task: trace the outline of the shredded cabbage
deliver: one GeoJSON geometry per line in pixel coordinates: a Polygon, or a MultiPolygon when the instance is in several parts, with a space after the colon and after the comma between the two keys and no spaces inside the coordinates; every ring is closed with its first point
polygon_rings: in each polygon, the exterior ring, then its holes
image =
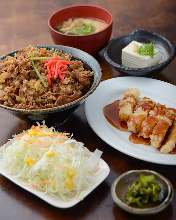
{"type": "Polygon", "coordinates": [[[37,126],[33,126],[28,130],[16,136],[0,149],[0,164],[9,174],[19,178],[31,187],[37,190],[42,191],[53,196],[59,197],[64,200],[69,200],[79,195],[89,187],[94,178],[102,152],[96,149],[92,154],[82,143],[75,140],[68,135],[70,134],[55,131],[54,128],[47,128],[47,126],[38,124],[37,126]]]}

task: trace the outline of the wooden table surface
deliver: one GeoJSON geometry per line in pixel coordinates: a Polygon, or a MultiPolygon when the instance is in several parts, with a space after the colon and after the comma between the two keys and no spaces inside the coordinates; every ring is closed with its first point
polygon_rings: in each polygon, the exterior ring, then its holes
{"type": "MultiPolygon", "coordinates": [[[[116,219],[120,220],[145,219],[176,220],[176,196],[172,203],[164,212],[152,217],[139,217],[128,214],[118,208],[113,202],[111,198],[110,191],[111,184],[117,176],[130,169],[152,169],[161,173],[170,179],[176,190],[176,184],[175,167],[156,165],[137,160],[127,156],[113,149],[102,141],[90,128],[85,117],[83,105],[72,115],[67,123],[63,126],[63,130],[73,133],[75,138],[85,143],[88,148],[92,150],[98,148],[103,151],[103,158],[109,165],[111,169],[110,175],[99,187],[77,206],[68,210],[60,210],[49,205],[27,192],[23,190],[4,178],[0,176],[0,220],[55,220],[53,219],[62,220],[79,220],[83,219],[90,220],[112,220],[116,219]]],[[[32,0],[28,1],[14,0],[0,0],[0,55],[25,46],[29,44],[53,44],[48,32],[47,21],[48,16],[55,10],[63,6],[74,3],[74,0],[32,0]]],[[[96,3],[106,8],[112,12],[114,22],[113,31],[113,36],[120,36],[126,34],[139,27],[157,32],[167,37],[172,41],[176,43],[176,0],[132,0],[101,0],[93,1],[94,0],[76,1],[82,3],[96,3]]],[[[4,143],[15,133],[17,133],[29,127],[27,123],[18,119],[5,111],[0,110],[0,144],[4,143]]],[[[176,61],[173,61],[163,72],[157,75],[153,75],[153,78],[157,78],[171,83],[176,84],[176,61]]],[[[121,76],[119,73],[113,70],[100,58],[98,59],[103,69],[103,79],[114,77],[121,76]]]]}

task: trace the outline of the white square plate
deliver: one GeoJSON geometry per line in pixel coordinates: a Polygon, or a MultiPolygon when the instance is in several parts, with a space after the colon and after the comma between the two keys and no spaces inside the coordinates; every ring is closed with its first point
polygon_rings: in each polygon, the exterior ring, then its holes
{"type": "Polygon", "coordinates": [[[93,180],[93,184],[91,185],[84,191],[78,197],[68,201],[64,201],[59,198],[53,197],[42,192],[36,190],[31,187],[30,187],[18,178],[14,177],[10,175],[4,170],[0,166],[0,174],[8,179],[14,183],[22,188],[38,197],[46,202],[51,205],[58,208],[69,208],[74,206],[81,201],[88,195],[99,185],[105,180],[108,175],[110,171],[109,167],[105,161],[101,159],[100,158],[99,166],[98,164],[97,172],[94,179],[93,180]]]}

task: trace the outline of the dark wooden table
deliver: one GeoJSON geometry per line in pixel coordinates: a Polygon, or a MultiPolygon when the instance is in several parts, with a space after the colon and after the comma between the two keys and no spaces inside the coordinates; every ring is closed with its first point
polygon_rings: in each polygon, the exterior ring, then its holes
{"type": "MultiPolygon", "coordinates": [[[[75,138],[85,143],[88,148],[92,150],[98,148],[104,152],[103,158],[109,165],[111,169],[110,175],[103,184],[102,184],[82,202],[75,207],[68,210],[63,210],[57,209],[49,205],[27,192],[23,190],[4,178],[0,176],[0,220],[55,220],[68,220],[72,219],[77,220],[84,219],[95,220],[147,219],[176,220],[176,196],[171,205],[162,213],[152,217],[139,217],[128,214],[121,210],[113,203],[110,193],[110,188],[113,181],[117,176],[126,171],[132,169],[152,169],[161,173],[170,179],[176,190],[176,182],[175,167],[163,166],[147,163],[127,156],[113,149],[102,141],[90,128],[85,117],[84,110],[84,106],[81,106],[72,116],[67,123],[63,126],[63,130],[73,133],[75,138]]],[[[76,2],[73,0],[32,0],[28,1],[16,0],[0,0],[0,55],[25,46],[29,44],[53,44],[48,32],[47,23],[48,16],[55,10],[61,7],[76,2]]],[[[126,34],[139,27],[157,32],[167,37],[172,41],[176,43],[176,0],[132,0],[99,0],[95,1],[91,0],[86,1],[78,1],[81,3],[96,3],[105,7],[112,12],[114,21],[113,36],[120,36],[126,34]]],[[[15,133],[17,133],[29,127],[27,123],[18,119],[5,111],[0,110],[0,144],[4,143],[15,133]]],[[[174,61],[160,74],[151,76],[157,78],[171,83],[176,84],[176,61],[174,61]]],[[[119,73],[113,70],[100,58],[98,59],[103,69],[103,79],[121,76],[119,73]]]]}

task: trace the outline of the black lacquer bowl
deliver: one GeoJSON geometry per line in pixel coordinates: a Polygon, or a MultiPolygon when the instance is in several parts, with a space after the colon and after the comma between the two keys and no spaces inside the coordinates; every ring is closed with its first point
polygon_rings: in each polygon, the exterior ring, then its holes
{"type": "MultiPolygon", "coordinates": [[[[98,86],[101,79],[101,69],[99,64],[98,63],[92,56],[85,52],[81,50],[74,48],[65,46],[57,45],[43,45],[41,46],[37,46],[41,48],[53,49],[57,49],[70,54],[75,58],[82,61],[84,64],[94,72],[94,79],[91,87],[87,93],[83,96],[72,102],[59,106],[51,108],[39,109],[30,110],[26,109],[18,109],[13,107],[9,107],[1,104],[0,107],[5,109],[7,110],[18,117],[22,119],[28,120],[31,122],[36,122],[36,121],[40,122],[44,120],[45,120],[46,124],[59,124],[66,120],[70,115],[79,105],[83,103],[88,96],[92,93],[93,93],[97,86],[98,86]]],[[[5,58],[5,57],[9,55],[12,56],[18,51],[14,51],[4,56],[0,57],[1,60],[5,58]]]]}
{"type": "Polygon", "coordinates": [[[156,33],[147,31],[141,29],[137,30],[136,30],[128,35],[117,38],[112,39],[104,50],[104,54],[103,54],[106,61],[114,68],[120,72],[135,76],[143,76],[152,73],[158,73],[163,69],[174,59],[175,53],[175,46],[169,40],[162,36],[156,33]],[[165,57],[162,61],[162,62],[154,66],[143,68],[130,68],[122,65],[121,59],[122,49],[129,44],[133,40],[144,43],[151,42],[152,42],[157,46],[161,48],[162,48],[163,52],[165,55],[165,57]]]}

